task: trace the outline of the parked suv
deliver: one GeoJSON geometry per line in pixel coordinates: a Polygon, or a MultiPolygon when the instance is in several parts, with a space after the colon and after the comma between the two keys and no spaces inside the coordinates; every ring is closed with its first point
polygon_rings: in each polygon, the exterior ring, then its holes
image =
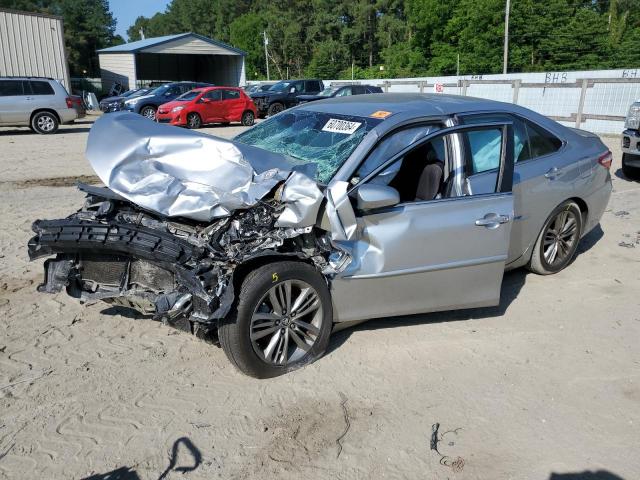
{"type": "Polygon", "coordinates": [[[175,82],[162,85],[152,90],[148,94],[124,100],[124,110],[132,111],[150,119],[155,120],[157,110],[160,105],[167,103],[175,99],[179,96],[193,89],[198,88],[213,86],[212,84],[191,82],[175,82]]]}
{"type": "Polygon", "coordinates": [[[34,131],[41,134],[51,134],[57,131],[60,124],[72,123],[78,116],[72,100],[65,88],[57,81],[50,78],[36,77],[0,77],[0,126],[28,126],[34,131]]]}
{"type": "Polygon", "coordinates": [[[636,177],[640,177],[640,100],[631,104],[625,123],[625,129],[622,135],[622,168],[624,175],[630,178],[636,177]]]}
{"type": "Polygon", "coordinates": [[[256,105],[260,117],[275,115],[288,108],[297,105],[299,95],[316,95],[324,89],[324,85],[321,80],[313,79],[307,79],[303,80],[291,80],[281,81],[273,85],[268,91],[254,93],[250,95],[256,105]]]}

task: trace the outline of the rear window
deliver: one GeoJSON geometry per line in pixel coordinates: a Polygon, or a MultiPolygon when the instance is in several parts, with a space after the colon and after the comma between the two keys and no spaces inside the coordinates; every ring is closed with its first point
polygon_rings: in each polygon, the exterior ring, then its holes
{"type": "Polygon", "coordinates": [[[32,93],[34,95],[55,95],[54,91],[52,87],[48,82],[42,81],[30,81],[32,93]]]}
{"type": "Polygon", "coordinates": [[[327,183],[360,143],[367,133],[382,121],[381,120],[367,117],[359,117],[301,110],[292,110],[275,116],[238,135],[234,140],[272,152],[284,154],[303,163],[315,163],[318,167],[316,179],[323,183],[327,183]]]}
{"type": "Polygon", "coordinates": [[[557,138],[540,127],[529,121],[524,121],[529,139],[529,144],[531,152],[531,158],[539,157],[553,153],[559,149],[562,145],[562,142],[557,138]]]}
{"type": "Polygon", "coordinates": [[[16,80],[0,80],[0,96],[17,96],[24,95],[23,87],[22,85],[22,81],[16,80]]]}

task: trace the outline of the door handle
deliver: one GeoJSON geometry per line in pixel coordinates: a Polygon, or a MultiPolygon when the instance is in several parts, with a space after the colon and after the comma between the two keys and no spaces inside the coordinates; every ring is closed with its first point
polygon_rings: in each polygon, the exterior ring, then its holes
{"type": "Polygon", "coordinates": [[[547,171],[544,175],[544,177],[550,180],[554,180],[558,174],[559,173],[559,169],[557,167],[553,167],[547,171]]]}
{"type": "Polygon", "coordinates": [[[499,215],[495,213],[488,213],[482,218],[475,221],[475,226],[482,226],[489,229],[493,229],[498,228],[502,224],[508,223],[510,220],[510,215],[499,215]]]}

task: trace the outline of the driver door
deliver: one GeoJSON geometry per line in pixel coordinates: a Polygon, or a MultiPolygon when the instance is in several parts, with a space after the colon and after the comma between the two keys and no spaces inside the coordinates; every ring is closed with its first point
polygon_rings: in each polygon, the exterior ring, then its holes
{"type": "MultiPolygon", "coordinates": [[[[394,185],[394,189],[402,189],[389,174],[390,170],[398,178],[408,168],[414,172],[421,172],[408,161],[420,161],[420,155],[411,154],[415,150],[431,145],[444,145],[436,156],[446,156],[435,160],[444,163],[443,186],[434,198],[425,200],[400,191],[401,202],[392,206],[356,211],[357,228],[354,239],[343,244],[353,255],[353,262],[331,283],[336,321],[345,321],[455,309],[497,305],[500,299],[500,288],[508,252],[513,214],[512,182],[513,168],[513,130],[510,123],[493,123],[482,125],[450,127],[426,136],[398,153],[360,181],[349,194],[354,201],[358,196],[358,189],[368,184],[394,185]],[[493,192],[476,195],[468,191],[469,177],[473,175],[473,162],[478,160],[468,147],[471,136],[487,141],[482,160],[492,159],[499,164],[500,173],[493,192]],[[462,191],[455,192],[454,185],[463,185],[462,191]]],[[[404,175],[409,180],[416,175],[404,175]]]]}

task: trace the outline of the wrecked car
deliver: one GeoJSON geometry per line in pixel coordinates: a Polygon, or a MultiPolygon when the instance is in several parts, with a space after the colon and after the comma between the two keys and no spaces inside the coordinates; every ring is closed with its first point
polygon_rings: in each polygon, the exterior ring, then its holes
{"type": "Polygon", "coordinates": [[[324,353],[332,331],[367,319],[499,304],[503,271],[524,266],[541,275],[559,272],[573,260],[580,238],[597,225],[611,195],[610,152],[595,135],[566,127],[524,108],[492,101],[445,95],[379,94],[324,100],[287,110],[228,140],[145,121],[139,116],[119,112],[97,120],[90,133],[86,155],[106,187],[79,185],[86,196],[85,206],[64,219],[35,221],[29,247],[30,258],[50,257],[44,262],[45,280],[38,290],[53,293],[63,290],[84,302],[102,301],[128,307],[221,345],[230,361],[245,374],[260,378],[276,376],[314,361],[324,353]]]}

